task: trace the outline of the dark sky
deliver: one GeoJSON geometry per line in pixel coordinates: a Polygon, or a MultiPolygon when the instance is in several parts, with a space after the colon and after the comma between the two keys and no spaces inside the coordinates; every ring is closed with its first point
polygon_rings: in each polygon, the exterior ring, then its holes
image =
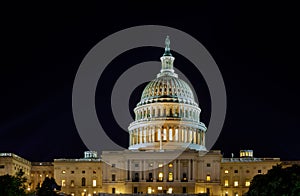
{"type": "MultiPolygon", "coordinates": [[[[1,18],[1,45],[0,88],[0,152],[13,152],[32,161],[50,161],[54,158],[80,158],[86,149],[77,132],[72,115],[72,87],[76,72],[81,62],[90,49],[107,36],[122,29],[138,25],[164,25],[182,30],[194,37],[204,45],[218,65],[224,79],[228,100],[226,120],[221,134],[213,149],[221,149],[227,157],[232,151],[236,156],[240,149],[253,149],[255,157],[277,157],[290,160],[300,159],[299,129],[300,125],[299,60],[298,28],[299,22],[295,5],[267,3],[253,3],[202,1],[198,5],[188,2],[180,4],[169,1],[160,1],[160,3],[142,4],[132,1],[125,3],[104,4],[100,3],[74,4],[17,4],[4,6],[1,18]]],[[[125,53],[117,57],[108,67],[107,74],[99,81],[97,91],[105,86],[107,93],[104,97],[97,92],[96,101],[97,111],[101,121],[110,122],[116,131],[109,135],[117,141],[121,133],[110,115],[104,116],[106,111],[101,100],[109,99],[112,86],[115,80],[122,72],[120,64],[129,67],[136,63],[151,60],[158,60],[164,50],[160,48],[140,48],[125,53]],[[109,69],[115,70],[115,76],[108,77],[109,69]]],[[[188,68],[190,62],[177,53],[176,62],[183,73],[189,74],[195,82],[202,112],[202,121],[208,124],[210,115],[210,99],[206,85],[200,73],[195,73],[188,68]]],[[[132,94],[129,106],[133,109],[144,85],[140,85],[132,94]]]]}

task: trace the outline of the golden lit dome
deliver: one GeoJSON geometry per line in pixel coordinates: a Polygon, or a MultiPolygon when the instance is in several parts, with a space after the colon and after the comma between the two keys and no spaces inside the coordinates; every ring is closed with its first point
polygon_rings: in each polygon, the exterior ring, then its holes
{"type": "Polygon", "coordinates": [[[141,105],[156,102],[172,102],[185,103],[195,105],[197,105],[194,100],[193,92],[187,83],[180,79],[175,76],[169,75],[165,75],[161,76],[151,81],[145,88],[142,94],[141,99],[141,100],[138,105],[141,105]]]}
{"type": "Polygon", "coordinates": [[[164,55],[160,58],[161,60],[162,67],[156,78],[150,82],[145,88],[142,94],[140,102],[137,105],[134,110],[135,116],[135,121],[131,123],[128,128],[130,136],[130,142],[129,150],[184,150],[187,148],[200,151],[206,151],[205,144],[205,136],[206,128],[205,124],[200,121],[200,116],[201,110],[196,102],[195,103],[193,92],[187,83],[180,79],[178,77],[173,68],[173,63],[175,59],[172,55],[170,49],[170,41],[168,36],[165,42],[166,46],[164,55]]]}

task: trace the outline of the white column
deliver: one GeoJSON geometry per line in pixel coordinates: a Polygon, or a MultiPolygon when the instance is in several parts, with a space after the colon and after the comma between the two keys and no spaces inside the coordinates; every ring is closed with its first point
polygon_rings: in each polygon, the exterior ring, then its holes
{"type": "Polygon", "coordinates": [[[188,179],[191,179],[191,161],[192,160],[188,159],[188,179]]]}
{"type": "Polygon", "coordinates": [[[163,169],[163,175],[164,173],[163,177],[163,181],[166,182],[168,178],[168,172],[167,168],[168,166],[164,160],[163,169]]]}
{"type": "Polygon", "coordinates": [[[133,161],[129,160],[129,179],[131,182],[132,178],[132,162],[133,161]]]}
{"type": "Polygon", "coordinates": [[[181,169],[180,171],[181,167],[180,160],[178,160],[178,180],[181,180],[181,169]]]}
{"type": "Polygon", "coordinates": [[[191,160],[193,161],[192,164],[193,162],[192,167],[192,180],[195,180],[196,170],[196,161],[195,160],[191,160]]]}
{"type": "Polygon", "coordinates": [[[158,162],[154,161],[153,166],[154,170],[153,168],[153,181],[156,182],[157,178],[157,174],[156,176],[157,170],[157,163],[158,162]]]}
{"type": "Polygon", "coordinates": [[[147,161],[143,160],[143,180],[146,180],[147,176],[146,178],[146,162],[147,161]]]}
{"type": "Polygon", "coordinates": [[[174,181],[177,180],[177,160],[174,160],[173,164],[174,162],[173,167],[173,179],[174,181]]]}

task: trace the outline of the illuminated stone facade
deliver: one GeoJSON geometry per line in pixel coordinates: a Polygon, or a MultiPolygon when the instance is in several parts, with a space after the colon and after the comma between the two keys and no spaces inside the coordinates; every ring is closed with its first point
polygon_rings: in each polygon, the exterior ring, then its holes
{"type": "Polygon", "coordinates": [[[102,162],[98,157],[96,152],[91,151],[87,151],[84,158],[78,159],[55,159],[53,164],[54,166],[54,177],[56,181],[61,187],[61,191],[69,194],[73,196],[75,195],[78,196],[82,195],[85,196],[89,196],[97,194],[102,192],[102,162]]]}

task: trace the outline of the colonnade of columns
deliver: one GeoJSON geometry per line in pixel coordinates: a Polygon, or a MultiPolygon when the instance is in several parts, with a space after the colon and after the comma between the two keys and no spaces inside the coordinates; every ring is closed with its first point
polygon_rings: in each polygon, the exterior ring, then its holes
{"type": "Polygon", "coordinates": [[[172,117],[187,118],[195,121],[199,121],[200,115],[200,110],[195,108],[198,108],[194,106],[178,106],[178,104],[174,105],[159,105],[143,107],[139,108],[135,110],[135,120],[139,120],[148,118],[163,117],[172,117]]]}
{"type": "Polygon", "coordinates": [[[167,142],[180,142],[191,143],[200,145],[204,145],[205,138],[205,134],[203,130],[187,127],[179,127],[167,126],[165,127],[146,127],[135,129],[130,131],[130,145],[134,145],[138,144],[149,143],[159,142],[162,138],[162,141],[167,142]]]}
{"type": "Polygon", "coordinates": [[[197,161],[192,159],[177,159],[179,160],[175,160],[171,163],[172,167],[168,166],[170,165],[163,161],[155,161],[151,163],[151,167],[149,167],[150,162],[143,160],[128,160],[128,167],[127,180],[130,181],[160,181],[159,178],[160,178],[159,174],[162,174],[162,181],[194,181],[197,177],[197,173],[199,172],[196,172],[197,166],[197,161]],[[134,174],[138,174],[138,178],[136,180],[136,175],[134,174]],[[170,173],[172,173],[172,178],[170,178],[170,173]],[[137,164],[139,168],[138,169],[135,166],[137,164]],[[163,164],[163,166],[159,167],[160,164],[163,164]],[[150,176],[151,173],[152,179],[149,178],[150,176]],[[132,168],[136,168],[136,170],[132,168]]]}

